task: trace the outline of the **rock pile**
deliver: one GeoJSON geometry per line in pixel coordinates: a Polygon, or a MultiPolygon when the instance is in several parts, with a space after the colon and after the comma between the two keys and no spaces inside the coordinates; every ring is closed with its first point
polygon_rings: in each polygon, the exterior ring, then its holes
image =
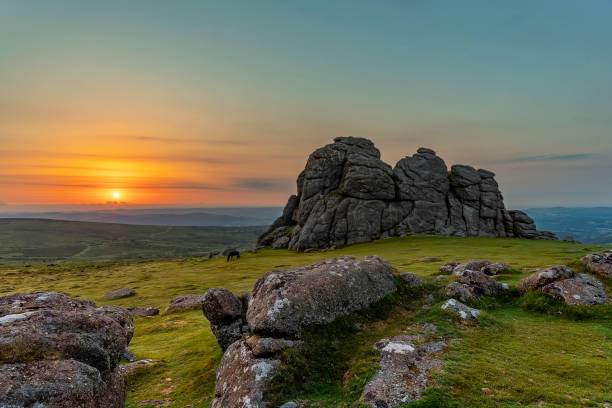
{"type": "Polygon", "coordinates": [[[248,406],[255,408],[264,407],[263,389],[276,372],[280,364],[279,355],[284,349],[302,344],[300,337],[303,330],[309,326],[327,323],[339,317],[369,306],[396,290],[391,268],[388,263],[375,256],[359,259],[349,256],[322,261],[308,266],[268,272],[257,281],[250,296],[242,296],[249,299],[246,315],[249,330],[246,334],[231,330],[231,335],[227,335],[226,327],[240,327],[243,311],[241,299],[224,289],[210,289],[204,297],[203,306],[204,314],[209,320],[219,343],[223,347],[232,339],[236,339],[226,349],[217,372],[215,398],[211,404],[211,408],[248,406]]]}
{"type": "Polygon", "coordinates": [[[519,282],[518,288],[521,293],[525,293],[529,291],[538,290],[551,297],[561,300],[570,305],[583,305],[606,304],[608,301],[604,283],[587,274],[575,274],[571,268],[561,265],[541,270],[525,278],[519,282]]]}
{"type": "Polygon", "coordinates": [[[473,259],[463,263],[450,262],[440,267],[439,271],[443,274],[453,274],[457,276],[461,275],[466,271],[479,271],[491,276],[512,270],[512,267],[508,264],[504,262],[498,262],[492,263],[487,260],[473,259]]]}
{"type": "Polygon", "coordinates": [[[449,283],[445,288],[445,293],[446,297],[459,298],[462,302],[479,299],[485,296],[498,296],[509,289],[507,284],[498,282],[481,271],[465,270],[462,274],[457,276],[457,281],[449,283]]]}
{"type": "Polygon", "coordinates": [[[132,316],[127,310],[117,307],[98,307],[91,301],[71,298],[63,294],[54,292],[33,292],[0,297],[0,402],[8,407],[37,407],[60,408],[78,407],[107,408],[123,407],[128,383],[125,374],[118,365],[132,337],[134,328],[132,316]]]}
{"type": "Polygon", "coordinates": [[[369,139],[351,137],[338,137],[332,143],[313,152],[308,159],[306,166],[297,178],[297,194],[290,197],[282,214],[258,240],[258,246],[302,250],[337,247],[393,236],[404,236],[414,234],[433,234],[459,236],[509,237],[555,239],[554,234],[537,231],[533,220],[523,212],[506,210],[493,172],[464,165],[453,165],[449,171],[444,161],[431,149],[421,148],[412,156],[401,159],[393,168],[380,160],[380,152],[369,139]]]}

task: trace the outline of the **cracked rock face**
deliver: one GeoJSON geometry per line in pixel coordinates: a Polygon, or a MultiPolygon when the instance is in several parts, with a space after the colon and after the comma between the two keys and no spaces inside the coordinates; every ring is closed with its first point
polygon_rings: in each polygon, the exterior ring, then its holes
{"type": "Polygon", "coordinates": [[[376,343],[374,347],[381,352],[381,359],[378,371],[365,387],[362,396],[364,402],[376,408],[393,408],[406,403],[420,399],[422,393],[427,387],[429,373],[434,368],[442,365],[442,360],[435,358],[446,347],[446,343],[442,341],[432,341],[426,342],[417,347],[413,341],[413,336],[400,335],[395,337],[384,339],[376,343]]]}
{"type": "Polygon", "coordinates": [[[0,401],[16,407],[42,406],[52,408],[77,407],[123,407],[127,386],[125,374],[117,365],[132,337],[134,329],[131,312],[115,306],[97,308],[94,302],[71,298],[61,293],[49,292],[35,292],[0,297],[0,401]]]}
{"type": "Polygon", "coordinates": [[[268,358],[258,358],[254,355],[246,341],[242,340],[233,343],[225,352],[216,375],[215,397],[211,403],[210,408],[228,408],[233,407],[256,408],[265,408],[263,390],[275,373],[280,364],[279,360],[268,358]]]}
{"type": "Polygon", "coordinates": [[[380,152],[369,139],[351,137],[338,137],[333,143],[318,149],[309,156],[306,166],[297,178],[297,195],[291,196],[282,214],[258,240],[258,245],[302,250],[337,247],[379,239],[383,237],[419,234],[434,234],[460,236],[516,237],[525,238],[555,239],[554,235],[536,230],[533,220],[521,211],[507,211],[493,172],[464,165],[453,165],[449,171],[444,161],[431,149],[419,148],[416,154],[401,159],[393,168],[380,160],[380,152]]]}
{"type": "Polygon", "coordinates": [[[307,266],[268,272],[257,281],[251,296],[246,316],[250,328],[254,333],[279,337],[297,337],[306,326],[328,323],[339,317],[364,308],[379,300],[396,289],[390,265],[377,256],[366,257],[362,259],[348,256],[321,261],[307,266]]]}

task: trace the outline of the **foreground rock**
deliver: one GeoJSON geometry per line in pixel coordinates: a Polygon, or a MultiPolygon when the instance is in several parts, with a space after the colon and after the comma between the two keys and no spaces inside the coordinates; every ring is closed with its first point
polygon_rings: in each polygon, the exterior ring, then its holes
{"type": "Polygon", "coordinates": [[[448,299],[441,307],[441,309],[451,311],[464,320],[477,320],[482,311],[472,308],[454,299],[448,299]]]}
{"type": "Polygon", "coordinates": [[[210,322],[212,331],[215,336],[220,347],[224,351],[233,343],[242,337],[242,311],[243,304],[241,299],[226,289],[220,288],[213,288],[206,291],[202,299],[202,309],[205,316],[210,322]]]}
{"type": "Polygon", "coordinates": [[[478,299],[487,296],[496,296],[500,295],[509,289],[507,284],[497,282],[496,280],[491,278],[484,273],[479,271],[467,270],[457,277],[457,281],[447,285],[445,289],[445,295],[448,297],[453,297],[458,298],[462,301],[468,301],[478,299]]]}
{"type": "Polygon", "coordinates": [[[270,271],[257,281],[251,296],[246,317],[251,330],[256,333],[281,337],[298,336],[304,327],[331,322],[337,318],[368,306],[396,290],[390,265],[377,256],[366,257],[362,259],[347,256],[323,261],[307,266],[278,271],[270,271]]]}
{"type": "Polygon", "coordinates": [[[188,294],[180,295],[175,297],[170,300],[170,304],[165,310],[166,312],[171,311],[181,311],[193,309],[202,307],[201,306],[203,295],[188,294]]]}
{"type": "Polygon", "coordinates": [[[612,252],[603,252],[605,253],[591,254],[587,255],[581,259],[590,271],[603,277],[612,278],[612,252]]]}
{"type": "Polygon", "coordinates": [[[341,137],[312,153],[297,180],[297,194],[290,197],[282,214],[258,240],[258,245],[300,250],[338,247],[393,236],[403,236],[415,234],[434,234],[460,236],[509,237],[555,239],[553,234],[537,231],[534,222],[523,212],[506,210],[500,190],[492,172],[463,165],[453,165],[449,171],[444,161],[431,149],[421,148],[412,156],[401,159],[393,168],[380,160],[380,152],[369,139],[351,137],[341,137]]]}
{"type": "Polygon", "coordinates": [[[110,292],[101,297],[103,298],[101,299],[109,300],[127,297],[134,296],[135,294],[134,290],[132,288],[128,287],[124,287],[110,292]]]}
{"type": "Polygon", "coordinates": [[[557,281],[547,285],[542,288],[543,293],[557,299],[561,300],[570,305],[584,305],[607,304],[607,295],[605,289],[605,285],[600,281],[587,274],[580,274],[575,277],[557,281]]]}
{"type": "Polygon", "coordinates": [[[539,271],[520,281],[518,286],[521,293],[525,293],[529,291],[539,290],[543,293],[556,299],[561,300],[570,305],[584,305],[607,304],[608,298],[604,284],[600,281],[587,274],[580,274],[576,275],[572,269],[562,265],[549,268],[539,271]]]}
{"type": "Polygon", "coordinates": [[[119,307],[98,307],[91,301],[70,298],[60,293],[50,292],[35,292],[0,297],[0,401],[10,407],[46,407],[50,408],[87,407],[123,407],[127,388],[126,375],[117,365],[132,337],[134,328],[131,313],[119,307]]]}
{"type": "Polygon", "coordinates": [[[418,347],[414,344],[411,336],[405,335],[400,335],[395,337],[381,340],[373,346],[382,353],[379,370],[366,386],[362,395],[362,400],[373,407],[378,408],[392,408],[420,399],[423,391],[427,388],[429,374],[432,369],[442,365],[442,361],[435,357],[446,347],[446,343],[442,341],[424,343],[418,347]]]}
{"type": "Polygon", "coordinates": [[[242,340],[233,343],[225,352],[217,372],[215,390],[215,397],[211,403],[210,408],[232,408],[236,407],[265,408],[263,390],[275,373],[280,364],[280,360],[269,358],[258,358],[254,356],[246,341],[242,340]]]}

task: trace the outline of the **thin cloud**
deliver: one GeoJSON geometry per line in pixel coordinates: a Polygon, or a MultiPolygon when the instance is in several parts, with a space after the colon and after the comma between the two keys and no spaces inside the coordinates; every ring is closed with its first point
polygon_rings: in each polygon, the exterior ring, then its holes
{"type": "Polygon", "coordinates": [[[243,178],[234,180],[234,186],[241,188],[252,190],[261,190],[273,192],[285,192],[291,190],[291,184],[293,181],[288,179],[270,178],[243,178]]]}
{"type": "Polygon", "coordinates": [[[112,137],[120,139],[127,139],[139,141],[152,142],[175,143],[209,145],[213,144],[218,145],[243,145],[250,144],[251,142],[239,140],[215,139],[211,140],[207,139],[190,138],[170,137],[151,136],[139,135],[118,135],[112,137]]]}
{"type": "Polygon", "coordinates": [[[503,160],[503,162],[510,163],[535,162],[558,161],[575,161],[588,159],[595,158],[599,157],[600,155],[596,153],[579,153],[575,154],[555,155],[543,155],[531,156],[519,157],[503,160]]]}

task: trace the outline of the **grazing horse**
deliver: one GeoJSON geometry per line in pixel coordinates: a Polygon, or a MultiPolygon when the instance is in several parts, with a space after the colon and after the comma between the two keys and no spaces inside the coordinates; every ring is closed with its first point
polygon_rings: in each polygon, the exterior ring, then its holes
{"type": "Polygon", "coordinates": [[[240,260],[240,252],[236,250],[232,250],[234,251],[230,251],[227,256],[227,261],[225,262],[229,262],[231,259],[232,261],[235,256],[237,261],[239,258],[240,260]]]}

